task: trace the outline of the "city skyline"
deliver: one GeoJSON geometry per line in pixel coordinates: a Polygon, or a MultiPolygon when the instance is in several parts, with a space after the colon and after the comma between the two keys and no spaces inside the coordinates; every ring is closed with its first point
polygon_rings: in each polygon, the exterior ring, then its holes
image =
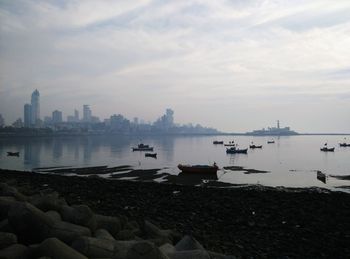
{"type": "Polygon", "coordinates": [[[71,0],[35,1],[20,0],[0,2],[0,112],[8,124],[23,115],[23,106],[19,108],[19,103],[28,103],[28,97],[34,88],[41,90],[41,117],[48,116],[57,109],[63,112],[65,120],[78,107],[88,103],[93,109],[95,116],[105,118],[117,112],[128,118],[140,117],[147,121],[156,121],[160,112],[171,106],[176,112],[177,121],[183,124],[194,122],[226,132],[243,132],[272,125],[277,119],[299,132],[350,132],[350,49],[350,2],[341,0],[295,1],[174,1],[79,1],[71,0]]]}

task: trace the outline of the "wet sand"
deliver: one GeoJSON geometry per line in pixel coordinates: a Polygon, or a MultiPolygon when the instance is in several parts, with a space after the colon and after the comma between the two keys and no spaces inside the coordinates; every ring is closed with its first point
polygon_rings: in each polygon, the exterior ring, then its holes
{"type": "MultiPolygon", "coordinates": [[[[137,220],[146,219],[151,219],[164,228],[174,228],[183,233],[192,233],[207,249],[244,258],[346,258],[350,253],[350,194],[313,188],[306,189],[274,188],[254,186],[223,188],[215,188],[204,185],[197,187],[165,183],[127,181],[102,179],[95,176],[85,177],[37,174],[37,173],[0,170],[0,180],[16,186],[25,194],[35,193],[39,191],[45,192],[49,189],[57,191],[71,204],[85,204],[91,207],[96,212],[107,215],[121,214],[137,220]]],[[[139,171],[134,174],[139,175],[143,173],[139,171]]]]}

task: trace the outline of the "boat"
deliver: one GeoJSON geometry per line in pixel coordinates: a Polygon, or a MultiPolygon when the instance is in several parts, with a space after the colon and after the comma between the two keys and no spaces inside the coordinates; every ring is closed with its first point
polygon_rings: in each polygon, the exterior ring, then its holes
{"type": "Polygon", "coordinates": [[[226,146],[235,146],[237,145],[233,142],[235,141],[228,141],[230,142],[223,145],[226,146]]]}
{"type": "Polygon", "coordinates": [[[145,153],[145,157],[150,157],[157,158],[157,153],[145,153]]]}
{"type": "Polygon", "coordinates": [[[213,141],[213,144],[224,144],[224,142],[222,141],[213,141]]]}
{"type": "Polygon", "coordinates": [[[320,182],[326,183],[326,174],[322,173],[321,171],[317,171],[317,175],[316,175],[318,180],[322,181],[320,182]]]}
{"type": "Polygon", "coordinates": [[[276,142],[273,140],[269,140],[271,141],[267,141],[267,144],[274,144],[276,142]]]}
{"type": "Polygon", "coordinates": [[[247,150],[249,149],[239,149],[235,147],[230,147],[232,148],[227,148],[226,151],[227,154],[233,154],[240,153],[247,154],[247,150]]]}
{"type": "Polygon", "coordinates": [[[339,143],[340,147],[350,147],[350,142],[349,144],[344,142],[345,143],[339,143]]]}
{"type": "Polygon", "coordinates": [[[203,174],[216,174],[217,170],[219,169],[215,162],[213,165],[185,165],[179,164],[178,167],[183,173],[203,174]]]}
{"type": "Polygon", "coordinates": [[[7,152],[7,156],[17,156],[18,157],[19,156],[19,152],[7,152]]]}
{"type": "Polygon", "coordinates": [[[260,148],[261,150],[262,146],[263,145],[257,145],[253,144],[249,146],[251,149],[260,148]]]}
{"type": "Polygon", "coordinates": [[[133,147],[132,150],[133,151],[153,151],[154,148],[149,146],[150,145],[146,145],[142,143],[139,143],[137,147],[133,147]]]}
{"type": "Polygon", "coordinates": [[[328,152],[334,152],[335,148],[334,147],[332,148],[324,147],[319,149],[321,150],[319,151],[328,152]]]}

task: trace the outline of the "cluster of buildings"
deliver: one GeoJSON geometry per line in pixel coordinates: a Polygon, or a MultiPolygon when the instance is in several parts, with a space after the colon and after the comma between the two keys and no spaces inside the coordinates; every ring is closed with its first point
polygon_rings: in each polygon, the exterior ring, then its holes
{"type": "MultiPolygon", "coordinates": [[[[78,110],[74,110],[74,114],[67,116],[67,120],[64,120],[62,111],[56,110],[52,112],[52,116],[45,116],[43,121],[40,116],[40,92],[36,89],[31,96],[31,102],[24,105],[24,113],[23,115],[24,121],[20,118],[15,121],[12,125],[15,128],[21,128],[34,130],[37,129],[49,129],[55,132],[59,131],[62,132],[79,133],[83,132],[104,133],[152,133],[172,133],[176,134],[181,133],[190,133],[203,134],[217,133],[217,130],[210,128],[206,128],[199,125],[193,126],[192,124],[186,125],[176,125],[174,122],[174,111],[171,109],[166,109],[165,115],[163,115],[153,123],[146,123],[142,120],[135,118],[131,121],[125,118],[123,115],[115,114],[102,121],[96,116],[93,116],[90,106],[85,104],[83,106],[83,115],[81,119],[78,110]]],[[[3,118],[0,113],[0,127],[6,126],[3,118]]]]}

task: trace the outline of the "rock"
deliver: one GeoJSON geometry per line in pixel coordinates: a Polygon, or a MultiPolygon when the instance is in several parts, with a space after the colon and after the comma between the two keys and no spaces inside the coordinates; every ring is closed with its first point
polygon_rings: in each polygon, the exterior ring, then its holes
{"type": "Polygon", "coordinates": [[[78,225],[63,221],[56,221],[50,229],[50,231],[47,236],[48,237],[55,237],[66,243],[70,245],[73,241],[82,236],[91,236],[91,232],[88,228],[78,225]]]}
{"type": "Polygon", "coordinates": [[[113,241],[117,241],[114,238],[107,230],[103,229],[98,229],[97,231],[96,229],[95,236],[96,238],[101,239],[113,241]]]}
{"type": "Polygon", "coordinates": [[[163,259],[167,258],[155,245],[147,241],[140,241],[131,246],[127,253],[126,259],[163,259]]]}
{"type": "Polygon", "coordinates": [[[117,235],[116,234],[116,239],[119,240],[131,240],[135,239],[136,236],[135,235],[132,231],[133,230],[125,229],[120,231],[119,231],[117,235]]]}
{"type": "Polygon", "coordinates": [[[16,200],[21,201],[25,201],[29,198],[27,197],[21,193],[15,188],[10,186],[5,183],[0,183],[0,196],[10,196],[15,198],[16,200]]]}
{"type": "Polygon", "coordinates": [[[73,249],[58,239],[56,238],[49,238],[45,240],[40,244],[40,245],[35,248],[33,248],[32,255],[33,258],[44,257],[49,257],[53,259],[89,259],[77,251],[73,249]]]}
{"type": "Polygon", "coordinates": [[[17,236],[15,234],[11,233],[4,232],[0,232],[0,249],[2,249],[17,243],[17,236]]]}
{"type": "Polygon", "coordinates": [[[10,225],[8,221],[8,219],[4,219],[4,220],[0,222],[0,232],[6,232],[13,233],[14,231],[10,225]]]}
{"type": "Polygon", "coordinates": [[[118,217],[105,216],[97,214],[95,215],[97,226],[97,228],[100,228],[105,229],[111,234],[114,236],[121,230],[121,223],[118,217]]]}
{"type": "Polygon", "coordinates": [[[10,210],[11,206],[15,205],[17,202],[17,201],[14,197],[10,196],[0,196],[0,220],[2,220],[7,219],[8,215],[8,211],[10,210]]]}
{"type": "Polygon", "coordinates": [[[69,222],[87,227],[93,232],[96,230],[97,225],[95,216],[91,209],[88,206],[84,205],[76,205],[71,207],[66,205],[62,206],[60,212],[63,220],[69,222]]]}
{"type": "Polygon", "coordinates": [[[186,235],[175,245],[175,249],[178,251],[199,250],[205,250],[201,244],[195,239],[192,236],[186,235]]]}
{"type": "Polygon", "coordinates": [[[61,215],[56,211],[52,210],[48,211],[45,213],[45,214],[51,218],[52,220],[57,221],[62,221],[61,215]]]}
{"type": "MultiPolygon", "coordinates": [[[[114,255],[115,251],[115,242],[111,240],[93,238],[91,237],[80,237],[72,243],[72,248],[73,248],[86,256],[90,258],[112,258],[114,255]]],[[[124,257],[119,257],[122,258],[124,257]]]]}
{"type": "Polygon", "coordinates": [[[144,223],[144,232],[145,232],[147,237],[157,239],[163,239],[165,242],[165,244],[168,240],[168,243],[172,243],[173,241],[172,231],[170,230],[163,230],[159,228],[150,222],[146,220],[144,223]]]}
{"type": "Polygon", "coordinates": [[[210,259],[210,256],[207,251],[199,249],[195,250],[179,251],[177,251],[168,255],[169,258],[172,259],[210,259]]]}
{"type": "Polygon", "coordinates": [[[29,200],[31,204],[45,212],[48,211],[52,210],[56,211],[60,211],[61,207],[68,204],[66,202],[63,198],[59,198],[59,194],[57,192],[53,192],[53,193],[42,195],[35,195],[30,198],[30,200],[29,200]]]}
{"type": "Polygon", "coordinates": [[[176,252],[175,247],[172,245],[168,243],[164,244],[159,247],[159,249],[162,253],[166,255],[176,252]]]}
{"type": "Polygon", "coordinates": [[[28,249],[26,246],[19,244],[14,244],[4,249],[0,250],[0,258],[3,259],[24,259],[28,258],[28,249]]]}
{"type": "Polygon", "coordinates": [[[27,244],[38,243],[45,239],[49,234],[54,222],[50,217],[40,210],[29,203],[25,202],[26,203],[18,203],[11,207],[10,211],[8,213],[8,219],[11,226],[18,237],[20,242],[27,244]]]}

